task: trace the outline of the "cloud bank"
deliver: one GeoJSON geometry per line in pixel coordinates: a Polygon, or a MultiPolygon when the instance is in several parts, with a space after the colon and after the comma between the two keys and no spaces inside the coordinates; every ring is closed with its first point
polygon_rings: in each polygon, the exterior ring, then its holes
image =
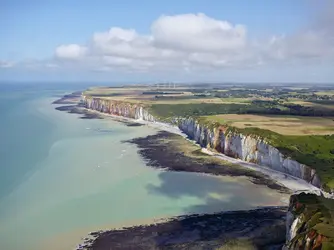
{"type": "Polygon", "coordinates": [[[332,26],[322,26],[307,30],[288,36],[273,36],[264,41],[259,41],[248,39],[246,26],[239,24],[233,24],[226,21],[215,19],[201,13],[197,14],[187,14],[170,16],[164,15],[153,22],[150,28],[150,34],[138,34],[136,30],[113,27],[107,31],[93,34],[89,44],[80,45],[76,44],[62,45],[55,49],[55,57],[61,61],[74,60],[84,62],[79,66],[99,70],[108,71],[122,68],[130,71],[171,70],[188,71],[201,69],[216,70],[229,67],[241,68],[248,67],[258,67],[265,64],[276,62],[302,62],[314,60],[333,60],[334,50],[334,34],[332,26]]]}
{"type": "MultiPolygon", "coordinates": [[[[73,69],[99,71],[148,72],[184,72],[211,71],[218,72],[223,69],[241,69],[259,67],[270,65],[286,65],[317,64],[321,63],[334,64],[334,26],[333,22],[334,10],[327,8],[312,25],[293,34],[287,35],[274,35],[263,40],[251,39],[246,26],[241,24],[235,24],[222,20],[218,20],[201,13],[196,14],[164,15],[152,22],[149,34],[139,34],[135,29],[126,29],[119,27],[111,27],[108,31],[93,33],[86,44],[64,44],[55,48],[53,58],[33,63],[40,66],[54,70],[63,69],[73,69]]],[[[10,62],[0,61],[0,68],[13,67],[14,63],[10,62]]],[[[31,62],[22,62],[15,65],[31,65],[31,62]]]]}
{"type": "Polygon", "coordinates": [[[245,26],[238,24],[234,25],[226,21],[217,20],[207,16],[204,14],[200,13],[198,14],[189,14],[170,16],[165,15],[160,17],[152,23],[150,30],[151,34],[138,34],[134,29],[125,29],[118,27],[112,27],[108,31],[93,34],[89,44],[82,45],[76,44],[62,45],[55,49],[55,57],[60,61],[78,60],[85,61],[86,66],[95,65],[95,70],[112,70],[116,68],[122,68],[126,70],[137,70],[141,71],[156,70],[189,70],[200,67],[216,68],[242,65],[246,63],[258,63],[257,58],[254,58],[254,62],[251,62],[251,57],[256,55],[247,38],[247,30],[245,26]]]}

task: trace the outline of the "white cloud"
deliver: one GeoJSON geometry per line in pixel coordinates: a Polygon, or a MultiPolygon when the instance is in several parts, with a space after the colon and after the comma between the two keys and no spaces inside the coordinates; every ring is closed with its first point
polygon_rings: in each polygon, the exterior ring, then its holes
{"type": "Polygon", "coordinates": [[[334,46],[332,38],[325,33],[321,31],[308,30],[308,31],[301,32],[290,36],[281,36],[279,37],[275,36],[270,40],[268,49],[267,50],[267,55],[273,59],[282,60],[286,61],[289,60],[301,60],[303,61],[311,59],[334,59],[334,46]]]}
{"type": "Polygon", "coordinates": [[[284,61],[290,61],[299,62],[300,64],[318,61],[325,61],[333,63],[334,59],[334,6],[334,1],[324,1],[322,5],[318,5],[318,11],[315,19],[314,19],[305,27],[294,33],[289,35],[273,36],[269,43],[267,45],[264,56],[277,60],[284,61]]]}
{"type": "MultiPolygon", "coordinates": [[[[61,68],[106,71],[117,71],[122,70],[128,72],[136,71],[145,72],[158,72],[162,71],[185,72],[189,73],[207,70],[219,72],[223,69],[232,67],[238,69],[267,66],[277,62],[286,64],[290,62],[296,62],[301,65],[316,60],[328,60],[332,63],[334,59],[334,32],[333,25],[327,21],[333,19],[331,14],[327,19],[323,14],[321,21],[312,26],[289,35],[273,35],[269,39],[261,41],[251,40],[248,36],[248,32],[246,26],[212,18],[200,13],[199,14],[165,15],[161,16],[152,23],[148,34],[141,34],[133,29],[124,29],[120,27],[113,27],[106,31],[93,33],[87,44],[73,44],[61,45],[55,49],[53,60],[43,62],[45,67],[54,69],[61,68]]],[[[0,61],[0,67],[11,67],[10,63],[0,61]]]]}
{"type": "Polygon", "coordinates": [[[214,52],[228,50],[227,51],[241,49],[246,43],[246,28],[241,25],[233,25],[227,22],[214,19],[200,13],[201,14],[189,14],[174,16],[162,16],[153,23],[151,28],[154,41],[155,44],[163,48],[169,48],[183,51],[208,52],[214,52]]]}
{"type": "Polygon", "coordinates": [[[137,34],[135,30],[129,30],[118,28],[112,28],[106,32],[95,33],[92,39],[91,48],[93,52],[98,55],[105,55],[128,58],[149,59],[161,57],[169,57],[176,53],[174,51],[158,48],[153,45],[153,38],[150,36],[141,35],[137,34]]]}
{"type": "Polygon", "coordinates": [[[56,48],[55,52],[55,56],[58,58],[63,59],[71,59],[71,60],[75,59],[79,59],[85,56],[87,52],[87,48],[85,46],[81,46],[76,44],[70,44],[68,45],[62,45],[56,48]]]}
{"type": "Polygon", "coordinates": [[[45,67],[46,66],[48,68],[54,69],[59,68],[59,65],[58,65],[54,63],[46,63],[45,67]]]}
{"type": "Polygon", "coordinates": [[[16,64],[14,62],[8,61],[0,60],[0,68],[10,68],[14,66],[16,64]]]}
{"type": "Polygon", "coordinates": [[[112,66],[129,66],[132,62],[133,64],[133,59],[129,58],[118,57],[112,56],[103,56],[102,58],[104,63],[107,65],[112,66]]]}
{"type": "Polygon", "coordinates": [[[123,29],[119,27],[113,27],[109,30],[105,32],[99,32],[92,35],[91,42],[86,46],[75,44],[58,46],[55,53],[56,57],[65,60],[79,59],[96,66],[98,70],[111,70],[115,68],[127,68],[131,70],[169,70],[174,69],[182,70],[186,64],[188,70],[192,63],[196,65],[205,64],[208,66],[222,67],[233,64],[246,54],[245,50],[247,49],[246,28],[241,25],[233,25],[227,22],[214,19],[202,14],[183,14],[185,15],[167,16],[162,16],[151,24],[151,34],[138,34],[134,29],[123,29]]]}

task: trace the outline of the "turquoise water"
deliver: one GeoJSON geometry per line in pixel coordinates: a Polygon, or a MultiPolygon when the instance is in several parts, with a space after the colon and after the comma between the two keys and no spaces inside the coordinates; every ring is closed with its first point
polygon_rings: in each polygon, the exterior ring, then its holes
{"type": "Polygon", "coordinates": [[[0,229],[0,249],[10,250],[17,249],[72,249],[81,237],[93,230],[145,221],[188,213],[217,212],[223,210],[248,209],[264,205],[280,205],[286,202],[286,197],[264,187],[255,185],[244,178],[216,177],[190,173],[163,172],[146,166],[138,154],[136,146],[121,141],[156,133],[156,130],[147,126],[137,127],[128,127],[111,119],[99,120],[79,120],[77,115],[56,111],[51,103],[58,95],[62,95],[67,89],[55,86],[48,88],[38,86],[1,89],[0,96],[0,229]]]}

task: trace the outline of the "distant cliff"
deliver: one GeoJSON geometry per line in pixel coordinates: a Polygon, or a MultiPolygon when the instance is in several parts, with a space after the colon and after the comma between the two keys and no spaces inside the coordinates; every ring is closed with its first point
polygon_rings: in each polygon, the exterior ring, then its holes
{"type": "MultiPolygon", "coordinates": [[[[246,135],[239,133],[228,127],[220,126],[214,126],[203,123],[197,119],[191,118],[173,118],[172,123],[177,124],[180,129],[203,147],[210,148],[226,155],[246,161],[269,167],[273,169],[302,179],[317,187],[325,188],[315,170],[310,167],[300,163],[286,156],[276,148],[270,145],[266,140],[255,135],[246,135]]],[[[99,98],[87,97],[83,96],[82,103],[86,108],[96,110],[102,112],[124,117],[154,122],[160,120],[150,114],[147,108],[139,104],[134,104],[120,101],[106,100],[99,98]]]]}
{"type": "Polygon", "coordinates": [[[120,101],[116,101],[106,100],[98,98],[87,97],[83,96],[82,98],[82,102],[85,107],[89,109],[96,110],[101,112],[119,116],[135,119],[150,121],[155,121],[155,119],[151,114],[150,115],[146,109],[144,109],[142,105],[129,103],[120,101]]]}

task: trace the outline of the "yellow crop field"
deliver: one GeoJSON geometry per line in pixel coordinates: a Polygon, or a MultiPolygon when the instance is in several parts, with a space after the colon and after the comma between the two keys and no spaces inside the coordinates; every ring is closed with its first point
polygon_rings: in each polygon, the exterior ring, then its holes
{"type": "Polygon", "coordinates": [[[256,128],[271,130],[271,131],[285,135],[313,135],[334,134],[334,117],[312,117],[290,116],[259,115],[241,114],[223,114],[225,115],[206,116],[205,118],[210,121],[216,121],[222,124],[228,124],[239,128],[254,127],[258,127],[256,128]]]}

